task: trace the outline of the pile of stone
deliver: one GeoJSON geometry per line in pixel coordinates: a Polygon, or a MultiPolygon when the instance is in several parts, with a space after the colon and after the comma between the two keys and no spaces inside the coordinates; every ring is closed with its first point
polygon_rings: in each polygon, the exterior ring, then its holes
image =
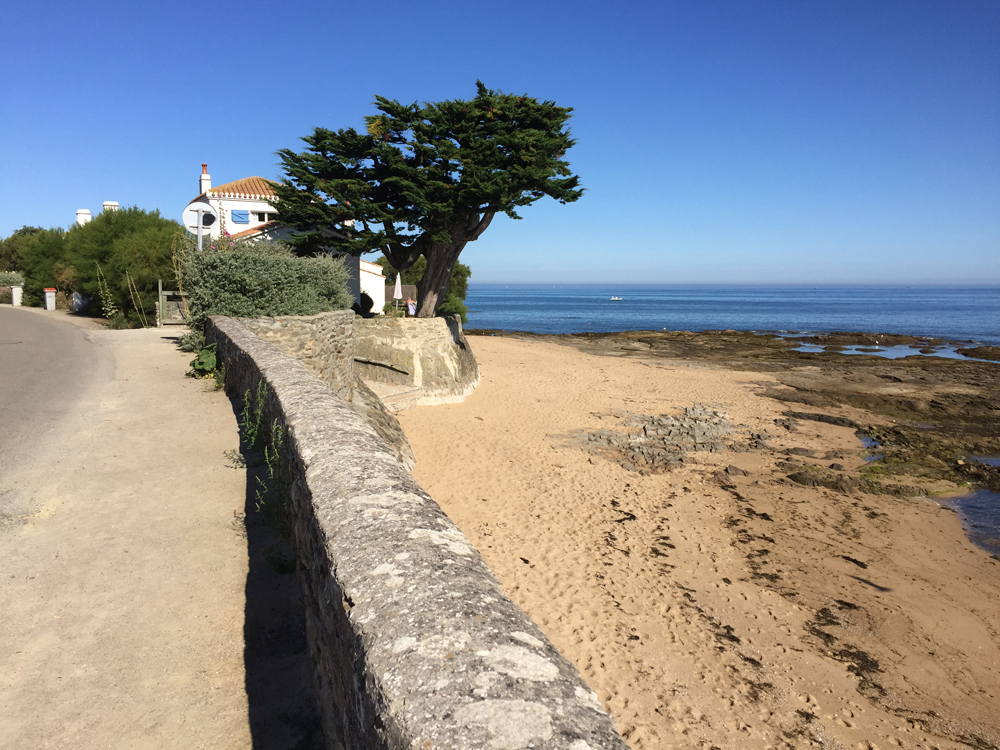
{"type": "Polygon", "coordinates": [[[623,425],[628,431],[624,433],[610,430],[601,430],[588,435],[591,453],[609,453],[625,467],[652,470],[665,470],[684,462],[687,452],[719,452],[734,449],[725,441],[734,430],[728,414],[697,404],[686,409],[682,417],[626,414],[623,425]]]}

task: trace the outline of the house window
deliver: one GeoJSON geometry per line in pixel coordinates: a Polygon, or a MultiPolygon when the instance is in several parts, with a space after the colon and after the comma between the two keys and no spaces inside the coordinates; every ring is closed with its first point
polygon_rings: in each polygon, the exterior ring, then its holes
{"type": "Polygon", "coordinates": [[[256,217],[259,222],[266,222],[274,219],[276,214],[264,212],[256,212],[256,217]]]}

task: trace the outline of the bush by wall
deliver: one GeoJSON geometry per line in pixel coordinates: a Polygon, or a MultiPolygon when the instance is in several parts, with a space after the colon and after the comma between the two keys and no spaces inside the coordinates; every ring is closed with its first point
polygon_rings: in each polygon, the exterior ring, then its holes
{"type": "Polygon", "coordinates": [[[18,272],[0,272],[0,286],[24,285],[24,276],[18,272]]]}
{"type": "Polygon", "coordinates": [[[290,315],[309,315],[332,310],[349,308],[353,301],[347,287],[347,272],[342,261],[326,257],[301,258],[295,255],[287,245],[277,242],[241,240],[233,241],[226,238],[208,245],[200,252],[189,242],[182,255],[180,281],[182,289],[188,294],[189,326],[196,336],[187,338],[189,346],[197,347],[197,342],[190,340],[202,335],[206,319],[213,314],[238,318],[290,315]]]}

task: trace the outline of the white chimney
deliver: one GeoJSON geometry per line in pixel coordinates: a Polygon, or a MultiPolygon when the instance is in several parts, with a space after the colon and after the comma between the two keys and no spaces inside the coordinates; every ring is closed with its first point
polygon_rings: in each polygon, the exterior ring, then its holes
{"type": "Polygon", "coordinates": [[[117,211],[119,208],[119,203],[115,201],[105,201],[103,204],[103,211],[117,211]]]}
{"type": "Polygon", "coordinates": [[[211,189],[211,178],[207,171],[207,163],[202,163],[202,173],[199,182],[199,186],[200,194],[204,194],[211,189]]]}
{"type": "Polygon", "coordinates": [[[92,217],[89,209],[81,209],[76,211],[76,223],[78,226],[82,226],[86,224],[90,221],[92,217]]]}

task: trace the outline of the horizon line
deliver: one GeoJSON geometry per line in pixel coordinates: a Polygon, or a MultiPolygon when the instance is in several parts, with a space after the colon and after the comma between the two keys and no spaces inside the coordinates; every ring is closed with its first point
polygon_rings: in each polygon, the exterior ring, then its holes
{"type": "Polygon", "coordinates": [[[544,282],[486,282],[474,281],[470,279],[468,283],[469,287],[478,286],[523,286],[557,288],[586,286],[601,287],[657,288],[672,287],[721,287],[742,288],[753,287],[830,289],[831,288],[955,288],[1000,289],[1000,281],[984,282],[836,282],[817,283],[813,282],[671,282],[667,283],[653,282],[564,282],[560,283],[544,282]]]}

